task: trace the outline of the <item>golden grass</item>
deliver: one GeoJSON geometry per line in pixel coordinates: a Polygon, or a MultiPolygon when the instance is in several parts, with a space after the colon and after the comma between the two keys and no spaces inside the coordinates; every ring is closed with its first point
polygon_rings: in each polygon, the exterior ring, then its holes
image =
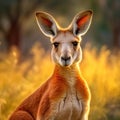
{"type": "MultiPolygon", "coordinates": [[[[90,45],[87,45],[84,50],[83,55],[83,60],[81,64],[81,71],[83,75],[86,79],[90,87],[92,95],[91,108],[89,118],[91,120],[116,120],[120,119],[120,65],[120,55],[116,55],[112,54],[110,50],[109,50],[104,47],[103,47],[98,53],[96,48],[91,48],[90,45]]],[[[32,49],[31,52],[34,56],[33,58],[29,58],[29,59],[20,64],[17,64],[17,62],[16,55],[17,57],[16,51],[13,51],[11,55],[7,56],[3,61],[0,61],[0,120],[6,120],[8,117],[20,103],[23,100],[29,95],[36,89],[40,86],[40,84],[46,80],[51,74],[53,70],[54,66],[51,60],[50,59],[50,55],[43,50],[44,49],[39,49],[39,45],[35,45],[32,49]]]]}

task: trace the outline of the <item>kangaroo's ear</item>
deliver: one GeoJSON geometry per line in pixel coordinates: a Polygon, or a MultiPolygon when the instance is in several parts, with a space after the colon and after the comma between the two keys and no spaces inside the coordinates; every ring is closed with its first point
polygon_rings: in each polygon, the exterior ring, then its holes
{"type": "Polygon", "coordinates": [[[88,11],[85,11],[76,15],[73,20],[70,26],[70,29],[72,29],[73,34],[79,36],[77,35],[81,35],[81,36],[85,34],[88,30],[91,23],[92,17],[93,14],[91,10],[86,10],[88,11]]]}
{"type": "Polygon", "coordinates": [[[37,23],[40,29],[45,35],[49,37],[53,37],[56,36],[58,29],[57,24],[55,20],[52,16],[45,12],[36,12],[36,17],[37,23]]]}

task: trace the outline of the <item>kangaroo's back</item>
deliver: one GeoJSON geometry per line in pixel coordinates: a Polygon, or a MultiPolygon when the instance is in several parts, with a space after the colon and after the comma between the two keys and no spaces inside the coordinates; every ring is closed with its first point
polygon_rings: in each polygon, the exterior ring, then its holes
{"type": "Polygon", "coordinates": [[[82,59],[82,51],[80,45],[81,40],[81,36],[85,34],[87,31],[90,25],[92,17],[92,13],[90,10],[83,12],[76,15],[69,27],[64,29],[60,27],[52,16],[47,13],[43,12],[37,12],[36,15],[37,22],[41,30],[46,36],[50,37],[51,43],[53,45],[51,53],[52,58],[55,63],[55,66],[54,71],[50,78],[38,89],[31,95],[22,102],[20,106],[16,109],[9,119],[10,120],[65,120],[87,120],[90,106],[90,97],[91,99],[90,92],[88,86],[86,82],[82,77],[81,72],[80,74],[79,64],[82,59]]]}

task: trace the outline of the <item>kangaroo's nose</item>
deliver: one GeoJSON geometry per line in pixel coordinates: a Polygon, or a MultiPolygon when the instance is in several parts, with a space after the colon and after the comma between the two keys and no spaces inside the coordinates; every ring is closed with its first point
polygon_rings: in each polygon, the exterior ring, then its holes
{"type": "Polygon", "coordinates": [[[67,61],[71,59],[71,57],[61,57],[61,60],[67,61]]]}

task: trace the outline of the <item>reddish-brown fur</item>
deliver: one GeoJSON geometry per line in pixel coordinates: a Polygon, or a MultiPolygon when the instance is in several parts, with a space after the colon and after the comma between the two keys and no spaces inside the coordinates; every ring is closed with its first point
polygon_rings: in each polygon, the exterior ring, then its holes
{"type": "MultiPolygon", "coordinates": [[[[51,78],[47,81],[37,90],[21,104],[16,110],[13,114],[13,118],[11,115],[11,118],[9,120],[36,120],[37,116],[37,114],[41,114],[42,116],[46,115],[45,116],[50,113],[50,105],[52,102],[53,101],[57,101],[63,94],[64,96],[65,91],[70,88],[69,87],[68,83],[67,83],[65,78],[60,75],[61,70],[60,72],[59,68],[60,69],[57,65],[55,69],[55,70],[51,78]],[[39,106],[39,110],[38,112],[38,108],[39,106]],[[17,119],[16,118],[17,116],[17,119]]],[[[84,81],[80,75],[79,71],[76,71],[76,83],[75,85],[78,96],[82,97],[85,101],[89,101],[88,100],[90,97],[89,91],[85,81],[84,81]]]]}
{"type": "Polygon", "coordinates": [[[38,89],[31,95],[22,102],[21,104],[14,112],[10,117],[9,120],[88,120],[88,116],[90,103],[91,95],[90,97],[90,92],[88,86],[86,82],[82,77],[80,71],[78,62],[79,63],[81,60],[82,52],[80,46],[81,37],[79,38],[78,34],[82,33],[81,34],[83,35],[87,30],[89,26],[91,20],[91,16],[92,12],[91,11],[87,11],[83,14],[78,15],[80,16],[74,17],[76,18],[73,23],[73,24],[73,29],[70,28],[62,30],[58,29],[55,21],[49,14],[42,12],[36,14],[38,18],[38,24],[41,30],[43,30],[43,33],[48,36],[53,36],[52,41],[54,46],[52,50],[52,56],[55,63],[55,68],[53,73],[51,77],[38,89]],[[79,29],[76,28],[79,27],[79,23],[84,24],[85,28],[79,29]],[[77,31],[75,30],[81,30],[79,31],[75,32],[77,31]],[[77,26],[74,25],[75,24],[77,24],[77,26]]]}

